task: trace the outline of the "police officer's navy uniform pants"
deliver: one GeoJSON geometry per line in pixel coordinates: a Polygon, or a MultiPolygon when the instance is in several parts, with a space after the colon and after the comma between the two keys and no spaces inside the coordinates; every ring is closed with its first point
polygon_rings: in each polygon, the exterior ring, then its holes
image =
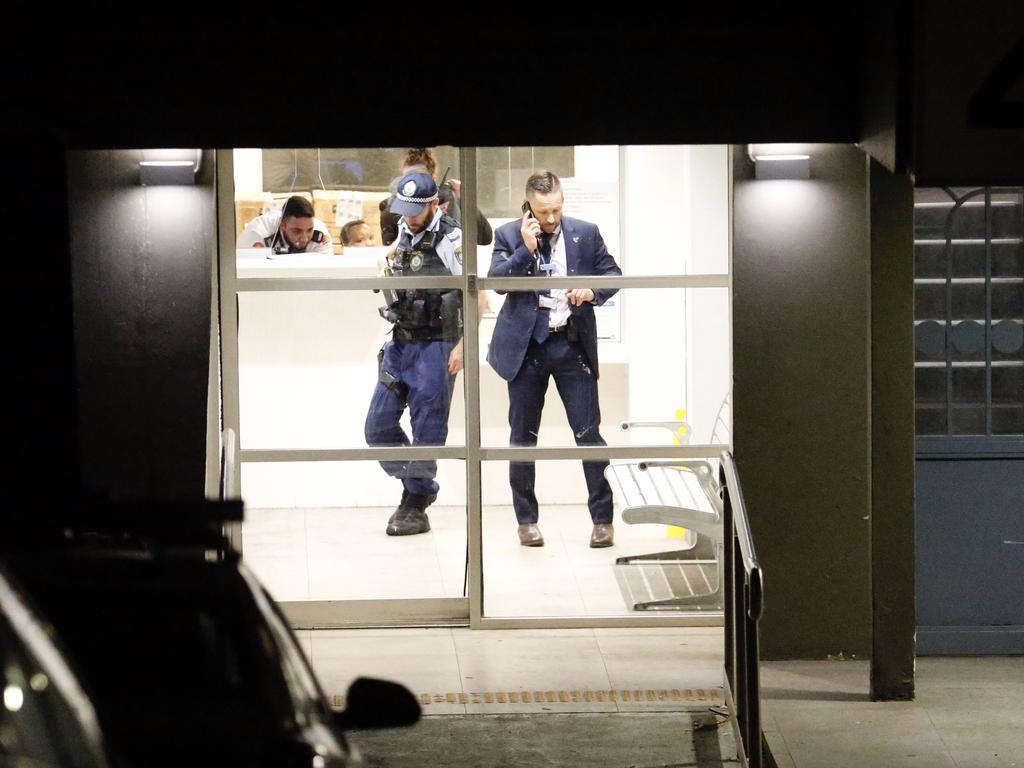
{"type": "MultiPolygon", "coordinates": [[[[446,443],[449,412],[455,376],[448,373],[448,360],[456,341],[420,341],[396,339],[386,344],[381,367],[405,386],[392,388],[379,380],[374,390],[364,428],[365,439],[369,446],[409,446],[411,441],[399,422],[405,407],[409,406],[412,431],[411,444],[415,446],[438,446],[446,443]]],[[[407,461],[392,460],[379,462],[389,475],[402,480],[405,489],[411,493],[428,495],[437,493],[439,487],[435,479],[437,469],[436,460],[407,461]]]]}
{"type": "MultiPolygon", "coordinates": [[[[523,363],[515,378],[508,382],[509,400],[510,443],[515,446],[535,446],[549,378],[553,377],[578,446],[607,445],[599,433],[600,415],[596,377],[588,364],[581,344],[569,341],[565,332],[552,334],[542,343],[531,340],[523,363]]],[[[510,462],[509,475],[515,513],[519,524],[538,522],[538,504],[535,493],[535,463],[531,462],[510,462]]],[[[613,519],[612,491],[604,475],[608,460],[582,461],[589,496],[588,505],[593,523],[611,523],[613,519]]]]}

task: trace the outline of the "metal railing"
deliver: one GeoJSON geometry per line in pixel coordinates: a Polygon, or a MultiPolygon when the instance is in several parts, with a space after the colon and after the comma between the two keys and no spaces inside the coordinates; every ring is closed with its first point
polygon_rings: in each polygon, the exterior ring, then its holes
{"type": "Polygon", "coordinates": [[[758,768],[775,764],[765,741],[761,724],[759,662],[759,622],[763,609],[763,576],[756,555],[734,457],[727,451],[722,454],[719,472],[723,501],[724,547],[724,660],[726,699],[730,709],[739,758],[743,766],[758,768]]]}

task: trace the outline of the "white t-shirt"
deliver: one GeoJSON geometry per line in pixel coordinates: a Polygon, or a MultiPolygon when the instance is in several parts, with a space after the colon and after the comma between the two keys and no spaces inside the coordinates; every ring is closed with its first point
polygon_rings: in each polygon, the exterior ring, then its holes
{"type": "MultiPolygon", "coordinates": [[[[268,245],[278,231],[281,221],[281,211],[261,215],[250,221],[236,239],[236,247],[243,248],[255,247],[259,244],[268,245]]],[[[323,237],[320,243],[310,241],[303,251],[327,254],[333,254],[329,231],[325,223],[314,217],[314,230],[322,233],[323,237]]]]}

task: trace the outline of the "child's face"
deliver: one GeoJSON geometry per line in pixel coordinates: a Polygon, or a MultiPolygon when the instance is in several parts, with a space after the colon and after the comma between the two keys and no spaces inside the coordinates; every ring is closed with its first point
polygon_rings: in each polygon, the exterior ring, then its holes
{"type": "Polygon", "coordinates": [[[354,228],[350,235],[350,246],[373,246],[373,236],[372,231],[368,225],[363,225],[354,228]]]}

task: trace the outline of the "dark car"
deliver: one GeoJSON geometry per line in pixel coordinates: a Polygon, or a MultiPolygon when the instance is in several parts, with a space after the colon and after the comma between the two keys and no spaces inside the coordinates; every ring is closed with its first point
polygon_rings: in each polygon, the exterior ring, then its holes
{"type": "Polygon", "coordinates": [[[49,625],[15,584],[4,568],[0,566],[0,685],[2,692],[0,703],[0,766],[17,766],[21,768],[108,768],[104,745],[96,714],[91,702],[79,683],[49,625]]]}
{"type": "Polygon", "coordinates": [[[388,727],[416,722],[421,708],[406,688],[382,681],[357,680],[347,694],[347,710],[334,713],[287,623],[269,594],[219,535],[179,536],[165,528],[156,535],[120,534],[68,531],[62,543],[20,547],[5,554],[12,570],[56,627],[93,699],[114,766],[349,766],[356,758],[342,732],[346,728],[388,727]]]}

